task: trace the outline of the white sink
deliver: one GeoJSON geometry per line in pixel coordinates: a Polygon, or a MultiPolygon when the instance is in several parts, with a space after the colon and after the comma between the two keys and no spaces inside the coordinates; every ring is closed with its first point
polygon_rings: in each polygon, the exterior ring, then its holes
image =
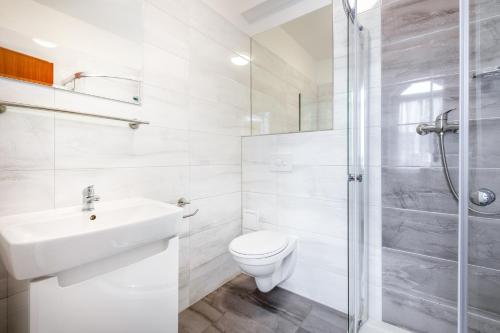
{"type": "Polygon", "coordinates": [[[96,204],[96,211],[82,213],[81,206],[10,216],[0,217],[0,253],[7,270],[15,279],[22,280],[54,275],[76,267],[128,251],[144,245],[177,236],[178,224],[181,218],[182,209],[176,206],[142,198],[136,198],[96,204]]]}

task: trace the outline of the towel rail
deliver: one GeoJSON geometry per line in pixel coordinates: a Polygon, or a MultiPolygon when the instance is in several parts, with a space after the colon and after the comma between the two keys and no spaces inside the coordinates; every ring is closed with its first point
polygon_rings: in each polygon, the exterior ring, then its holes
{"type": "Polygon", "coordinates": [[[119,117],[102,115],[93,113],[87,113],[65,109],[48,107],[40,106],[29,104],[13,102],[0,101],[0,114],[6,111],[8,107],[16,107],[25,108],[44,111],[49,111],[68,114],[99,118],[120,121],[129,123],[129,127],[132,129],[137,129],[141,125],[149,125],[151,122],[136,119],[132,119],[119,117]]]}

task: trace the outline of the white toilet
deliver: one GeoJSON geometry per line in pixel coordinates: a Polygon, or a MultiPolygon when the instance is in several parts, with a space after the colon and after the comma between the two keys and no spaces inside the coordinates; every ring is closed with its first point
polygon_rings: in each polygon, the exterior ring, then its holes
{"type": "Polygon", "coordinates": [[[296,252],[297,244],[297,238],[292,236],[272,231],[255,231],[235,238],[229,245],[229,250],[233,256],[234,260],[238,263],[243,272],[254,277],[259,290],[263,292],[268,292],[280,283],[290,277],[295,267],[297,254],[296,252]]]}

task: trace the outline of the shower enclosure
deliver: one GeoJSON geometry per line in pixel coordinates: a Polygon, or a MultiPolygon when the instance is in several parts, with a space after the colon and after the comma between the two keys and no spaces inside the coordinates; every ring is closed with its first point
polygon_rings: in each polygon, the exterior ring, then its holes
{"type": "Polygon", "coordinates": [[[496,0],[383,0],[380,5],[380,45],[378,49],[371,44],[378,43],[373,30],[363,28],[364,24],[358,1],[344,2],[349,16],[348,28],[349,92],[348,105],[349,127],[349,332],[365,331],[370,320],[380,321],[411,332],[500,332],[500,201],[496,198],[500,193],[500,147],[498,143],[500,118],[500,2],[496,0]],[[381,110],[379,115],[372,99],[373,51],[380,52],[381,66],[379,84],[381,110]],[[378,134],[382,143],[379,152],[372,143],[378,134]],[[372,241],[380,231],[381,244],[378,248],[372,241]],[[380,176],[377,172],[375,155],[379,155],[380,176]],[[381,118],[378,127],[373,125],[373,116],[381,118]],[[381,198],[379,211],[375,201],[381,198]],[[380,285],[371,280],[380,278],[380,285]]]}

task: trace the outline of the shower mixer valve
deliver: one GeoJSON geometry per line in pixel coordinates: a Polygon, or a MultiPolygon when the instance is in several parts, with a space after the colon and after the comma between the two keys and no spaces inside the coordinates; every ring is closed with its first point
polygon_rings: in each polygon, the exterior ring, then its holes
{"type": "MultiPolygon", "coordinates": [[[[451,178],[447,162],[444,137],[446,133],[458,133],[459,129],[459,121],[448,121],[448,114],[457,109],[450,109],[437,116],[434,123],[422,123],[417,125],[416,132],[420,135],[426,135],[430,133],[436,133],[439,138],[439,149],[445,178],[451,193],[456,201],[459,201],[459,195],[454,186],[451,178]]],[[[470,202],[477,206],[487,206],[491,204],[496,200],[496,196],[494,192],[486,188],[481,188],[470,193],[469,198],[470,202]]],[[[500,212],[481,212],[469,206],[469,210],[475,213],[485,215],[500,215],[500,212]]]]}
{"type": "Polygon", "coordinates": [[[457,109],[451,109],[437,116],[434,122],[430,124],[428,123],[422,123],[417,126],[416,131],[419,135],[426,135],[430,133],[443,134],[447,132],[458,133],[459,125],[458,121],[448,121],[448,114],[457,109]]]}

